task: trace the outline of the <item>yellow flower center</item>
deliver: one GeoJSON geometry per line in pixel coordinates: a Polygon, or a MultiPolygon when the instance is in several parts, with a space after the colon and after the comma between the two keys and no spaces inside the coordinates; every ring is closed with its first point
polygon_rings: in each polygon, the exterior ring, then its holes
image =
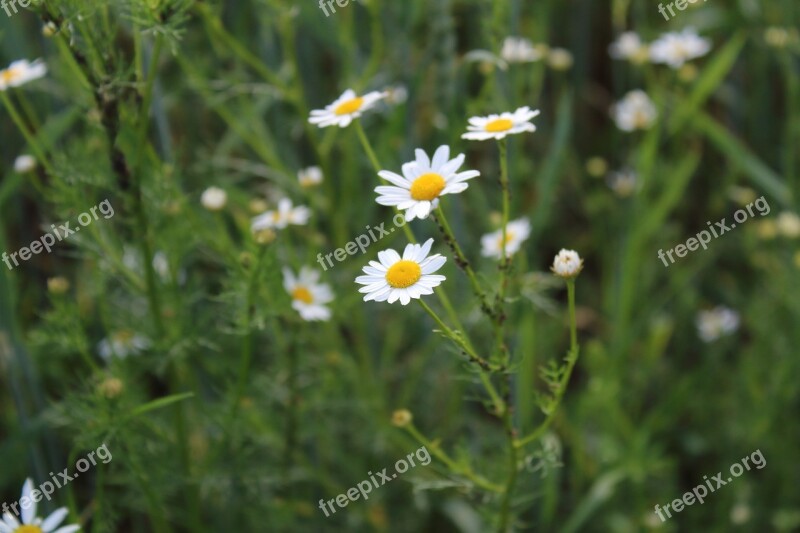
{"type": "Polygon", "coordinates": [[[506,245],[514,239],[514,235],[512,231],[506,230],[506,238],[504,243],[504,240],[502,234],[498,237],[498,247],[502,249],[502,248],[505,242],[505,245],[506,245]]]}
{"type": "Polygon", "coordinates": [[[340,104],[336,107],[334,111],[336,115],[344,115],[353,113],[357,111],[362,107],[363,103],[363,97],[356,97],[356,98],[346,101],[340,104]]]}
{"type": "Polygon", "coordinates": [[[396,288],[406,288],[414,284],[420,279],[422,274],[420,266],[416,262],[408,260],[400,260],[387,270],[386,280],[391,287],[396,288]]]}
{"type": "Polygon", "coordinates": [[[113,333],[112,336],[115,341],[120,343],[126,346],[131,344],[135,336],[133,331],[129,330],[120,330],[113,333]]]}
{"type": "Polygon", "coordinates": [[[311,293],[307,288],[303,287],[298,287],[293,290],[292,295],[293,300],[299,300],[307,304],[313,304],[313,297],[311,293]]]}
{"type": "Polygon", "coordinates": [[[414,200],[422,201],[423,200],[430,201],[437,198],[446,185],[444,178],[440,175],[436,173],[426,173],[417,178],[412,184],[410,190],[410,194],[414,200]]]}
{"type": "Polygon", "coordinates": [[[276,223],[280,221],[281,217],[281,213],[278,211],[274,211],[272,214],[272,221],[276,223]]]}
{"type": "Polygon", "coordinates": [[[21,525],[20,527],[14,530],[14,533],[42,533],[42,529],[40,527],[32,525],[21,525]]]}
{"type": "Polygon", "coordinates": [[[19,75],[18,70],[10,68],[0,71],[0,78],[4,82],[10,82],[19,75]]]}
{"type": "Polygon", "coordinates": [[[501,118],[503,119],[496,119],[486,124],[485,128],[487,132],[501,132],[510,130],[513,126],[513,121],[509,119],[501,118]]]}

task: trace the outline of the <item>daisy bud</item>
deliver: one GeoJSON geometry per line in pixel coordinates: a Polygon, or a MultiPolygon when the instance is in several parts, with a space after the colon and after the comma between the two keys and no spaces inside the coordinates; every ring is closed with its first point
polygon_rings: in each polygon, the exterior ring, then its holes
{"type": "Polygon", "coordinates": [[[583,261],[576,251],[563,249],[555,256],[551,269],[556,275],[565,279],[571,279],[576,277],[581,271],[583,267],[583,261]]]}
{"type": "Polygon", "coordinates": [[[53,36],[57,33],[58,29],[56,25],[52,22],[49,22],[42,26],[42,32],[43,36],[49,38],[53,36]]]}
{"type": "Polygon", "coordinates": [[[587,160],[586,165],[586,170],[589,175],[596,178],[605,175],[608,170],[608,164],[606,160],[601,157],[595,156],[587,160]]]}
{"type": "Polygon", "coordinates": [[[24,174],[33,171],[36,167],[36,161],[34,157],[30,155],[21,155],[15,159],[14,166],[14,170],[19,174],[24,174]]]}
{"type": "Polygon", "coordinates": [[[273,230],[269,229],[262,229],[264,230],[259,230],[254,233],[255,240],[257,244],[266,245],[271,243],[276,239],[276,234],[273,230]]]}
{"type": "Polygon", "coordinates": [[[47,285],[48,289],[52,294],[59,295],[64,294],[68,291],[70,287],[70,283],[66,278],[59,276],[51,278],[47,279],[47,285]]]}
{"type": "Polygon", "coordinates": [[[98,392],[107,399],[113,399],[118,397],[124,391],[124,383],[119,378],[113,377],[108,377],[98,385],[98,392]]]}
{"type": "Polygon", "coordinates": [[[201,198],[201,203],[206,210],[213,211],[218,211],[223,209],[227,202],[227,194],[223,189],[216,187],[210,187],[203,192],[201,198]]]}
{"type": "Polygon", "coordinates": [[[405,409],[401,409],[399,410],[395,410],[392,414],[392,423],[394,426],[402,428],[408,426],[412,422],[413,418],[411,412],[405,409]]]}
{"type": "Polygon", "coordinates": [[[551,48],[547,57],[547,62],[549,66],[555,70],[565,71],[571,68],[574,62],[573,55],[568,50],[560,48],[551,48]]]}
{"type": "Polygon", "coordinates": [[[259,199],[254,199],[249,202],[248,207],[252,214],[260,214],[264,212],[269,208],[269,204],[265,200],[259,199]]]}
{"type": "Polygon", "coordinates": [[[776,224],[779,233],[785,237],[792,239],[800,237],[800,217],[794,213],[786,211],[778,215],[776,224]]]}

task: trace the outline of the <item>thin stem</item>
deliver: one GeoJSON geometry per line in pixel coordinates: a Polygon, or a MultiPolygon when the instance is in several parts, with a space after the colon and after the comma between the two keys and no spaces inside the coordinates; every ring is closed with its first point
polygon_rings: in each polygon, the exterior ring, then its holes
{"type": "MultiPolygon", "coordinates": [[[[507,254],[507,228],[509,220],[510,205],[507,158],[507,141],[503,139],[498,142],[500,157],[500,180],[502,192],[502,237],[500,271],[501,276],[495,310],[496,319],[495,323],[496,349],[496,354],[499,360],[503,360],[504,344],[504,332],[505,316],[504,309],[506,289],[508,281],[507,276],[511,263],[511,259],[507,254]]],[[[510,364],[510,354],[506,354],[505,364],[510,364]]]]}
{"type": "Polygon", "coordinates": [[[513,427],[512,412],[510,408],[506,408],[503,417],[504,424],[508,438],[509,448],[509,474],[504,491],[501,507],[500,520],[498,531],[500,533],[505,533],[508,527],[510,515],[511,500],[518,473],[518,455],[517,448],[515,444],[515,431],[513,427]]]}
{"type": "Polygon", "coordinates": [[[354,122],[356,130],[358,134],[361,143],[376,172],[380,172],[382,170],[381,166],[369,141],[365,133],[362,125],[359,119],[356,119],[354,122]]]}
{"type": "Polygon", "coordinates": [[[24,137],[26,141],[36,156],[38,160],[50,175],[54,175],[53,169],[48,160],[43,149],[38,141],[33,134],[28,128],[9,97],[5,91],[0,90],[0,96],[13,121],[24,137]]]}

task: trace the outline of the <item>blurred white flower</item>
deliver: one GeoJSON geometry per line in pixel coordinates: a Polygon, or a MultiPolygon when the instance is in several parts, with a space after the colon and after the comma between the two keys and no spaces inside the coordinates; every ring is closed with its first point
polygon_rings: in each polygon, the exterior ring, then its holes
{"type": "Polygon", "coordinates": [[[17,87],[45,76],[47,72],[47,68],[42,60],[37,60],[32,63],[26,60],[19,60],[11,63],[9,67],[0,71],[0,91],[4,91],[11,87],[17,87]]]}
{"type": "Polygon", "coordinates": [[[634,62],[641,62],[647,59],[648,55],[648,47],[641,39],[637,33],[630,31],[620,34],[616,39],[609,47],[609,53],[612,58],[622,60],[628,60],[634,62]]]}
{"type": "Polygon", "coordinates": [[[499,115],[493,114],[486,117],[473,117],[469,118],[468,132],[462,135],[463,139],[473,140],[504,139],[507,135],[525,132],[532,132],[536,131],[536,126],[529,121],[540,114],[539,110],[531,111],[529,106],[519,108],[513,112],[504,112],[499,115]]]}
{"type": "Polygon", "coordinates": [[[730,514],[730,519],[733,524],[739,526],[749,521],[751,517],[751,510],[749,506],[743,503],[737,503],[732,507],[730,514]]]}
{"type": "Polygon", "coordinates": [[[611,115],[618,128],[624,131],[629,132],[639,129],[647,129],[652,126],[657,118],[658,113],[654,104],[647,95],[647,94],[640,90],[635,90],[626,94],[621,101],[617,102],[611,109],[611,115]]]}
{"type": "MultiPolygon", "coordinates": [[[[509,222],[506,228],[505,252],[507,257],[512,256],[520,250],[523,242],[529,237],[531,230],[530,223],[526,217],[509,222]]],[[[481,237],[482,251],[482,256],[501,259],[503,254],[503,233],[502,228],[481,237]]]]}
{"type": "Polygon", "coordinates": [[[616,195],[623,198],[628,197],[635,192],[637,184],[637,175],[633,170],[629,169],[611,172],[607,178],[607,184],[616,195]]]}
{"type": "Polygon", "coordinates": [[[72,533],[80,530],[80,526],[73,525],[57,528],[69,514],[67,507],[58,508],[45,519],[37,518],[37,503],[41,498],[41,492],[37,490],[38,496],[34,494],[34,487],[32,479],[28,478],[23,485],[20,502],[24,500],[32,503],[26,507],[21,505],[21,523],[9,512],[5,512],[0,523],[0,533],[72,533]]]}
{"type": "Polygon", "coordinates": [[[25,154],[26,155],[21,155],[16,158],[14,164],[14,169],[16,173],[22,174],[27,173],[35,169],[37,164],[36,160],[33,156],[25,154]]]}
{"type": "Polygon", "coordinates": [[[583,261],[578,254],[578,253],[572,250],[562,249],[555,257],[551,269],[557,276],[568,279],[576,277],[581,271],[583,267],[583,261]]]}
{"type": "Polygon", "coordinates": [[[302,187],[307,188],[320,184],[323,180],[323,174],[321,168],[317,166],[312,166],[300,170],[297,175],[299,183],[302,187]]]}
{"type": "Polygon", "coordinates": [[[776,221],[778,231],[785,237],[794,239],[800,237],[800,218],[796,213],[785,211],[779,214],[776,221]]]}
{"type": "Polygon", "coordinates": [[[550,48],[547,57],[547,62],[550,67],[556,70],[567,70],[572,67],[574,60],[571,52],[562,48],[550,48]]]}
{"type": "Polygon", "coordinates": [[[293,207],[291,200],[285,198],[279,201],[278,210],[270,210],[254,218],[251,224],[251,228],[254,232],[265,229],[283,229],[290,225],[306,225],[311,214],[310,209],[304,206],[293,207]]]}
{"type": "Polygon", "coordinates": [[[397,85],[386,89],[385,94],[385,99],[388,104],[395,105],[400,105],[406,102],[408,97],[408,93],[407,88],[403,85],[397,85]]]}
{"type": "Polygon", "coordinates": [[[377,102],[387,95],[383,92],[374,91],[358,97],[353,90],[347,89],[343,94],[332,103],[322,110],[312,110],[309,122],[317,125],[321,128],[336,125],[343,128],[347,126],[355,119],[359,118],[363,112],[368,110],[374,106],[377,102]]]}
{"type": "Polygon", "coordinates": [[[729,308],[722,306],[718,306],[711,310],[700,311],[697,316],[696,323],[700,338],[705,342],[711,342],[719,338],[724,335],[732,333],[737,330],[740,322],[739,314],[735,311],[729,308]]]}
{"type": "Polygon", "coordinates": [[[683,32],[669,32],[662,35],[650,45],[650,58],[653,63],[667,64],[674,69],[678,69],[687,61],[706,55],[711,50],[711,41],[699,36],[694,28],[684,28],[683,32]]]}
{"type": "Polygon", "coordinates": [[[405,210],[405,217],[407,221],[427,218],[432,210],[438,206],[440,197],[447,194],[459,194],[468,188],[466,181],[480,175],[478,171],[473,170],[458,172],[465,159],[463,153],[450,160],[450,148],[444,144],[438,148],[431,158],[421,148],[415,151],[416,159],[402,166],[402,176],[386,170],[379,171],[379,176],[393,184],[375,187],[375,192],[379,194],[376,202],[381,205],[394,206],[401,210],[405,210]]]}
{"type": "Polygon", "coordinates": [[[508,63],[517,63],[534,62],[540,60],[543,56],[540,50],[535,47],[530,40],[520,37],[516,37],[510,36],[505,39],[501,50],[500,57],[508,63]]]}
{"type": "Polygon", "coordinates": [[[201,199],[201,203],[204,208],[210,211],[218,211],[223,209],[227,202],[227,194],[225,190],[217,187],[208,187],[202,194],[201,199]]]}
{"type": "Polygon", "coordinates": [[[446,279],[443,275],[433,274],[445,264],[446,258],[439,254],[428,256],[434,240],[429,238],[423,245],[415,244],[407,244],[402,257],[392,248],[377,253],[380,262],[370,261],[368,266],[363,267],[364,275],[356,278],[355,282],[363,286],[358,291],[365,294],[364,301],[374,300],[378,302],[387,301],[390,305],[399,299],[402,305],[407,305],[413,299],[418,299],[424,295],[433,294],[433,289],[446,279]]]}
{"type": "Polygon", "coordinates": [[[329,308],[325,305],[333,300],[333,294],[329,285],[319,283],[320,272],[304,266],[300,270],[297,278],[288,267],[283,269],[283,286],[292,298],[292,306],[301,316],[305,321],[326,321],[330,319],[331,315],[329,308]]]}
{"type": "Polygon", "coordinates": [[[122,358],[140,353],[150,347],[150,341],[145,337],[127,329],[114,331],[109,337],[103,339],[99,342],[97,347],[99,355],[108,362],[113,357],[122,358]]]}

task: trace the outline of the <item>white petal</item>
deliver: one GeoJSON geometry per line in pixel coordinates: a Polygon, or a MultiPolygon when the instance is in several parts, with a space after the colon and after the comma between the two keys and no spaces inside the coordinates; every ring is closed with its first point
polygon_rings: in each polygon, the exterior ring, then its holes
{"type": "Polygon", "coordinates": [[[417,164],[421,166],[427,167],[431,167],[431,163],[429,158],[425,151],[421,149],[415,149],[416,160],[417,164]]]}
{"type": "Polygon", "coordinates": [[[428,260],[421,264],[421,269],[423,274],[430,274],[437,271],[444,265],[446,261],[446,257],[439,255],[426,259],[428,260]]]}
{"type": "Polygon", "coordinates": [[[396,251],[391,249],[388,249],[383,251],[378,252],[378,257],[380,261],[385,267],[389,268],[402,259],[396,251]]]}
{"type": "Polygon", "coordinates": [[[27,478],[22,489],[22,497],[27,498],[31,501],[31,505],[27,508],[22,507],[21,512],[21,516],[23,524],[31,524],[36,517],[37,503],[32,499],[31,494],[33,490],[33,482],[31,478],[27,478]]]}
{"type": "Polygon", "coordinates": [[[68,509],[65,507],[63,507],[58,509],[49,515],[44,521],[41,526],[44,533],[48,533],[61,524],[68,514],[68,509]]]}
{"type": "Polygon", "coordinates": [[[411,302],[411,297],[409,294],[408,290],[404,290],[400,295],[400,301],[402,305],[406,305],[411,302]]]}
{"type": "Polygon", "coordinates": [[[430,238],[420,247],[415,260],[419,263],[423,262],[430,252],[434,241],[430,238]]]}
{"type": "Polygon", "coordinates": [[[72,533],[76,532],[80,530],[80,526],[76,525],[69,525],[71,526],[66,526],[58,529],[52,533],[72,533]]]}
{"type": "Polygon", "coordinates": [[[435,172],[448,162],[450,154],[450,148],[446,145],[442,145],[435,152],[431,162],[431,167],[435,172]]]}
{"type": "Polygon", "coordinates": [[[399,187],[407,189],[410,187],[410,182],[404,177],[389,171],[383,170],[379,172],[378,171],[378,175],[385,180],[390,182],[399,187]]]}

